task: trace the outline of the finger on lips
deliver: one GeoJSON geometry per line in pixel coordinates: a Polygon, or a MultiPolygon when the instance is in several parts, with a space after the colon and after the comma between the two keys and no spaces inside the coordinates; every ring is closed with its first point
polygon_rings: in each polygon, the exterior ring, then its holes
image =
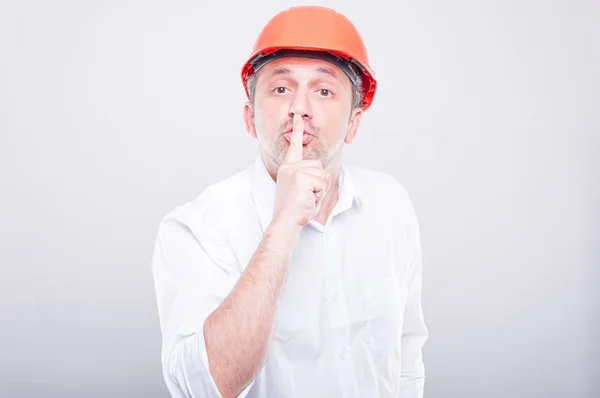
{"type": "Polygon", "coordinates": [[[285,159],[285,161],[289,163],[301,161],[303,156],[303,147],[302,143],[304,131],[304,125],[303,118],[298,114],[294,114],[292,133],[288,150],[285,159]]]}

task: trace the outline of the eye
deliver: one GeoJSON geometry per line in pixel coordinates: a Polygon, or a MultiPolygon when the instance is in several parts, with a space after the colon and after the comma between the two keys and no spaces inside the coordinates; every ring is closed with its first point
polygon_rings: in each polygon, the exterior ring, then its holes
{"type": "Polygon", "coordinates": [[[277,87],[274,89],[272,91],[278,94],[285,94],[287,89],[286,87],[280,86],[281,87],[277,87]]]}
{"type": "Polygon", "coordinates": [[[319,94],[324,97],[327,97],[331,95],[332,94],[330,90],[325,89],[321,89],[320,91],[319,89],[319,94]]]}

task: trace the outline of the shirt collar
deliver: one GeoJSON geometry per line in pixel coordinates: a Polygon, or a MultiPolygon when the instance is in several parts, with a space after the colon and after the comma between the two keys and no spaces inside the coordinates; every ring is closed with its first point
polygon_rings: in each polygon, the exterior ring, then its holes
{"type": "MultiPolygon", "coordinates": [[[[259,154],[254,163],[250,168],[250,180],[253,199],[258,210],[263,232],[272,221],[276,190],[276,184],[267,170],[261,155],[259,154]]],[[[327,226],[336,215],[350,209],[355,205],[358,211],[362,211],[362,201],[356,190],[356,187],[350,171],[346,165],[342,164],[339,175],[339,193],[338,200],[325,226],[327,226]]],[[[321,225],[312,220],[310,223],[318,229],[322,229],[321,225]]]]}

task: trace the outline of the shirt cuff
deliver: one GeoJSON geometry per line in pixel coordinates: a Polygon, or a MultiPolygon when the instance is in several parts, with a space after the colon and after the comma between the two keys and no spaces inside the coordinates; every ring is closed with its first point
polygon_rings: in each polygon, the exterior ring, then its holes
{"type": "MultiPolygon", "coordinates": [[[[199,332],[181,341],[175,352],[171,362],[171,376],[174,382],[183,393],[183,397],[198,398],[221,398],[221,395],[215,382],[209,370],[208,358],[204,336],[204,332],[199,332]]],[[[253,379],[238,396],[238,398],[245,398],[254,384],[255,380],[253,379]]]]}

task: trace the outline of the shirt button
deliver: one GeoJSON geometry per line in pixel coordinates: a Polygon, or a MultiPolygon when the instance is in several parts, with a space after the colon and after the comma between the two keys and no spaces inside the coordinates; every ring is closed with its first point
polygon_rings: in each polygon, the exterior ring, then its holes
{"type": "Polygon", "coordinates": [[[339,299],[339,295],[336,293],[334,294],[333,294],[332,298],[332,302],[337,303],[338,303],[339,299]]]}

